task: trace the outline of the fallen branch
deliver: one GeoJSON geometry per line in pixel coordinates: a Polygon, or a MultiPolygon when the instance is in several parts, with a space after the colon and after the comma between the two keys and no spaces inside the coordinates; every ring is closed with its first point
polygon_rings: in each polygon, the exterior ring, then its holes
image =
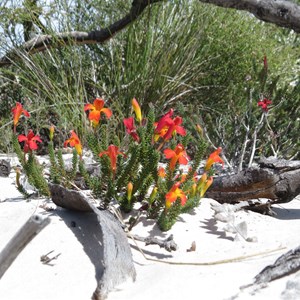
{"type": "Polygon", "coordinates": [[[175,251],[179,248],[178,247],[173,238],[173,235],[171,235],[167,238],[163,240],[157,239],[159,238],[148,236],[150,237],[141,237],[137,235],[131,235],[131,234],[127,236],[135,240],[145,242],[145,245],[157,245],[167,250],[168,252],[175,251]]]}
{"type": "Polygon", "coordinates": [[[275,262],[275,263],[264,268],[259,274],[255,276],[253,285],[254,284],[258,284],[267,283],[274,280],[278,279],[296,272],[300,269],[300,246],[298,246],[298,247],[285,253],[278,258],[275,262]]]}
{"type": "MultiPolygon", "coordinates": [[[[49,184],[52,200],[57,205],[67,209],[85,212],[92,212],[96,214],[98,222],[94,229],[96,232],[102,232],[102,239],[99,243],[99,249],[94,249],[94,251],[103,251],[103,259],[99,260],[99,265],[103,265],[104,269],[93,295],[92,299],[97,300],[104,299],[111,290],[117,285],[123,282],[128,278],[135,280],[136,272],[133,263],[132,256],[128,241],[120,222],[116,217],[107,210],[99,210],[96,204],[92,200],[92,199],[79,190],[71,190],[57,184],[49,184]]],[[[93,232],[90,232],[91,237],[93,237],[93,232]]]]}
{"type": "Polygon", "coordinates": [[[270,204],[285,203],[294,199],[300,192],[300,161],[290,161],[282,159],[271,158],[259,160],[259,167],[246,169],[236,174],[217,177],[208,191],[207,191],[206,196],[214,199],[220,203],[239,203],[237,202],[262,198],[266,198],[270,200],[270,204]]]}
{"type": "MultiPolygon", "coordinates": [[[[241,292],[249,292],[252,296],[258,291],[262,288],[265,288],[267,284],[275,280],[283,277],[288,276],[300,270],[300,245],[294,249],[287,252],[282,255],[272,264],[267,266],[258,274],[254,278],[252,284],[245,285],[240,287],[241,292]]],[[[238,297],[238,294],[231,298],[234,299],[238,297]]]]}
{"type": "Polygon", "coordinates": [[[146,256],[146,255],[142,249],[140,248],[135,239],[130,233],[127,233],[128,236],[132,238],[139,252],[141,253],[145,260],[171,265],[196,266],[209,266],[222,264],[229,263],[238,262],[247,259],[253,258],[259,256],[267,255],[282,250],[287,248],[285,247],[279,247],[276,249],[268,250],[260,252],[242,256],[232,258],[213,261],[207,262],[184,262],[172,261],[156,259],[151,258],[146,256]]]}
{"type": "Polygon", "coordinates": [[[10,173],[11,169],[11,165],[9,160],[1,159],[0,162],[0,177],[8,177],[10,173]]]}
{"type": "Polygon", "coordinates": [[[29,218],[26,222],[12,238],[1,252],[0,255],[0,279],[4,274],[16,258],[20,253],[38,233],[50,223],[50,219],[39,214],[35,214],[29,218]]]}

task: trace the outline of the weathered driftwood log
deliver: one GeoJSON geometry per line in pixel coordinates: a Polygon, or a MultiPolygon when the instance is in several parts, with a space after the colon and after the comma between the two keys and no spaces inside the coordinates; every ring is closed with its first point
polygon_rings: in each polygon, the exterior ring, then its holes
{"type": "Polygon", "coordinates": [[[30,217],[26,222],[13,237],[8,243],[5,247],[0,253],[0,279],[16,258],[21,252],[38,233],[50,223],[49,217],[45,217],[39,214],[35,214],[30,217]]]}
{"type": "MultiPolygon", "coordinates": [[[[240,287],[241,291],[242,290],[248,289],[252,296],[258,291],[263,288],[269,283],[275,280],[283,277],[288,276],[299,271],[300,269],[300,245],[294,249],[290,250],[282,255],[272,264],[267,266],[258,274],[254,278],[252,283],[240,287]]],[[[296,297],[289,297],[285,299],[299,299],[296,297]]]]}
{"type": "Polygon", "coordinates": [[[236,203],[241,201],[265,198],[269,199],[271,204],[288,202],[295,198],[300,192],[300,161],[290,161],[282,159],[268,158],[262,158],[259,162],[259,167],[246,169],[236,174],[216,177],[212,185],[206,194],[206,196],[214,199],[221,203],[236,203]]]}
{"type": "Polygon", "coordinates": [[[11,169],[11,165],[9,160],[1,159],[0,162],[0,176],[3,177],[8,177],[10,173],[11,169]]]}
{"type": "MultiPolygon", "coordinates": [[[[94,212],[97,216],[99,225],[93,229],[98,232],[101,231],[103,239],[99,245],[99,250],[103,251],[103,260],[98,263],[103,265],[103,273],[95,291],[92,299],[96,300],[105,299],[108,293],[117,285],[123,282],[128,278],[135,280],[136,272],[133,263],[130,247],[126,236],[120,222],[107,210],[99,210],[94,202],[82,192],[73,190],[67,189],[60,185],[56,184],[49,184],[50,189],[53,202],[59,206],[67,209],[88,212],[94,212]]],[[[90,232],[91,236],[93,236],[93,232],[90,232]]]]}

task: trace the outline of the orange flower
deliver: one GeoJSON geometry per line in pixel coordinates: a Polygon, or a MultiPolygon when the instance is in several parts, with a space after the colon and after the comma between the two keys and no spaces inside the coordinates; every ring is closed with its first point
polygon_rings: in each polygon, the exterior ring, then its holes
{"type": "Polygon", "coordinates": [[[166,173],[164,168],[161,166],[158,168],[158,176],[162,178],[165,178],[166,177],[166,173]]]}
{"type": "Polygon", "coordinates": [[[100,98],[96,98],[93,104],[89,103],[84,105],[84,111],[90,110],[89,111],[89,120],[91,121],[93,126],[95,127],[99,124],[101,115],[101,113],[104,113],[108,119],[109,118],[112,116],[112,112],[110,109],[106,108],[104,108],[104,100],[100,98]]]}
{"type": "Polygon", "coordinates": [[[101,158],[104,154],[105,155],[109,156],[111,165],[111,169],[113,173],[114,177],[115,176],[117,165],[116,167],[117,160],[117,156],[120,154],[124,156],[126,155],[122,152],[120,152],[118,147],[114,145],[110,145],[106,151],[102,151],[99,155],[101,158]]]}
{"type": "Polygon", "coordinates": [[[181,177],[180,181],[181,183],[185,182],[186,179],[188,174],[182,174],[181,177]]]}
{"type": "Polygon", "coordinates": [[[184,206],[187,200],[187,198],[185,194],[179,187],[181,183],[180,182],[176,182],[178,183],[175,183],[168,193],[167,193],[165,197],[166,199],[166,208],[170,208],[172,203],[176,201],[179,197],[181,200],[181,205],[184,206]]]}
{"type": "Polygon", "coordinates": [[[178,144],[175,149],[176,150],[169,149],[165,149],[164,152],[166,159],[171,159],[170,166],[170,170],[172,170],[173,171],[178,160],[180,162],[178,163],[185,165],[188,163],[189,159],[189,158],[182,144],[178,144]]]}
{"type": "Polygon", "coordinates": [[[14,131],[15,133],[16,131],[16,127],[18,123],[19,119],[22,114],[23,113],[26,117],[30,117],[30,115],[28,111],[24,109],[21,103],[17,102],[15,107],[12,108],[13,117],[14,131]]]}
{"type": "Polygon", "coordinates": [[[224,167],[224,162],[219,155],[221,153],[222,149],[223,148],[219,147],[214,152],[210,154],[209,159],[208,157],[204,170],[205,168],[205,172],[206,171],[210,170],[211,166],[215,163],[221,163],[224,167]]]}
{"type": "Polygon", "coordinates": [[[78,137],[76,133],[72,130],[71,133],[71,137],[63,143],[65,148],[68,144],[72,147],[75,147],[77,153],[81,158],[82,156],[82,145],[79,138],[78,137]]]}
{"type": "Polygon", "coordinates": [[[31,130],[30,129],[27,135],[28,136],[23,135],[19,135],[18,137],[18,141],[20,142],[24,142],[24,149],[23,149],[26,154],[32,150],[37,150],[38,148],[38,146],[36,142],[40,142],[41,143],[42,141],[38,135],[34,135],[33,131],[31,130]]]}
{"type": "Polygon", "coordinates": [[[136,98],[133,98],[132,101],[132,106],[135,112],[136,116],[136,118],[140,124],[142,121],[142,116],[141,109],[138,102],[137,102],[136,98]]]}

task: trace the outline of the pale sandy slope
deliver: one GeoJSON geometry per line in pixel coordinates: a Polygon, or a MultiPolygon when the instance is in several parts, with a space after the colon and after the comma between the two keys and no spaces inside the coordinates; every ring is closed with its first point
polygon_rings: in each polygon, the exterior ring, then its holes
{"type": "MultiPolygon", "coordinates": [[[[129,281],[121,285],[109,294],[108,300],[187,299],[228,299],[237,294],[237,299],[300,299],[300,277],[297,273],[275,281],[252,296],[246,291],[239,294],[239,287],[252,282],[253,277],[267,265],[273,263],[277,257],[288,250],[300,245],[300,201],[296,199],[289,203],[275,207],[276,217],[265,216],[250,212],[241,211],[235,212],[235,224],[246,220],[248,231],[248,236],[256,238],[258,242],[248,242],[242,239],[238,241],[233,240],[234,235],[226,233],[222,230],[224,223],[216,222],[210,204],[215,202],[210,199],[203,199],[201,205],[191,214],[183,215],[169,233],[161,233],[153,223],[145,218],[134,228],[133,232],[142,236],[155,235],[165,237],[172,233],[179,247],[178,251],[170,253],[154,245],[148,246],[138,243],[148,257],[160,259],[165,261],[194,263],[215,261],[253,254],[283,247],[287,248],[268,255],[261,255],[257,257],[236,262],[209,266],[185,265],[172,265],[145,260],[132,241],[133,246],[132,251],[138,279],[133,283],[129,281]],[[196,244],[196,252],[187,252],[194,240],[196,244]]],[[[39,207],[46,201],[42,199],[25,202],[14,187],[14,173],[8,178],[0,178],[0,248],[1,250],[18,229],[36,211],[50,216],[51,222],[25,249],[19,256],[0,281],[0,299],[6,300],[19,299],[63,299],[82,300],[90,298],[96,286],[97,244],[91,244],[88,235],[92,230],[95,220],[87,215],[66,212],[60,209],[48,212],[39,207]],[[40,262],[40,256],[53,250],[50,256],[61,255],[53,262],[53,266],[45,265],[40,262]]],[[[51,202],[48,206],[55,207],[51,202]]]]}

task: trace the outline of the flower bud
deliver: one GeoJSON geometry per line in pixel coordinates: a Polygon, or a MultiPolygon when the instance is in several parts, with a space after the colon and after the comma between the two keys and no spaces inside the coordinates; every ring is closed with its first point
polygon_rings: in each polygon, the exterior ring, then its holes
{"type": "Polygon", "coordinates": [[[133,186],[132,182],[129,182],[127,186],[127,196],[128,202],[131,202],[132,196],[133,186]]]}
{"type": "Polygon", "coordinates": [[[49,131],[49,136],[51,142],[53,139],[55,129],[53,124],[52,126],[51,124],[49,131]]]}

